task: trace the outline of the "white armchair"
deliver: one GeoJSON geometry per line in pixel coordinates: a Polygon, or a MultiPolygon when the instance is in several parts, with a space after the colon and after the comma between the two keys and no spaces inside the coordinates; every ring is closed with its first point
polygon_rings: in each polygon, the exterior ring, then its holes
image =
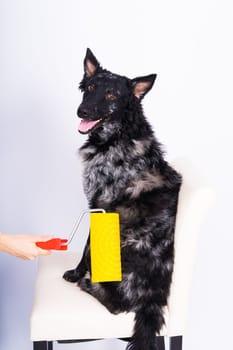
{"type": "MultiPolygon", "coordinates": [[[[93,297],[82,291],[74,284],[68,283],[62,279],[63,272],[75,267],[79,259],[76,252],[56,252],[49,256],[40,258],[35,289],[35,297],[31,315],[31,336],[34,350],[52,350],[54,340],[64,343],[76,341],[87,341],[108,338],[115,338],[126,339],[131,338],[134,324],[134,313],[113,315],[93,297]]],[[[189,292],[191,284],[192,268],[194,263],[196,242],[201,223],[213,201],[213,191],[206,186],[190,164],[184,160],[176,161],[173,165],[183,176],[183,183],[180,191],[175,233],[175,262],[169,304],[165,311],[166,324],[161,331],[160,335],[157,339],[159,350],[165,350],[164,335],[170,338],[170,350],[182,350],[182,337],[184,333],[189,292]]]]}

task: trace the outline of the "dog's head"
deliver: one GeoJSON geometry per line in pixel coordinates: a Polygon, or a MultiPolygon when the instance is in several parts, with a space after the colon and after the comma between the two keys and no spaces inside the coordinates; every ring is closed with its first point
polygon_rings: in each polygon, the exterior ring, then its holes
{"type": "Polygon", "coordinates": [[[130,103],[135,105],[140,104],[141,100],[152,87],[156,77],[156,74],[136,78],[131,80],[126,77],[114,74],[102,68],[90,49],[87,49],[86,55],[84,61],[84,76],[80,86],[83,93],[83,100],[78,109],[77,114],[82,120],[79,127],[79,132],[85,134],[100,130],[100,128],[109,125],[109,126],[120,122],[125,115],[125,110],[130,109],[130,103]]]}

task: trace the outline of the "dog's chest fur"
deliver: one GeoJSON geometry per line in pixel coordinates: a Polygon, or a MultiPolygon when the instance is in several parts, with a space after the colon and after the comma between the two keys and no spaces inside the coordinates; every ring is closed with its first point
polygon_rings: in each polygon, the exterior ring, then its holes
{"type": "Polygon", "coordinates": [[[83,160],[83,180],[84,190],[88,200],[91,203],[94,197],[98,204],[107,205],[121,198],[126,195],[132,198],[138,196],[142,191],[149,190],[154,187],[159,187],[162,183],[162,179],[159,174],[149,168],[145,154],[147,149],[150,144],[148,140],[146,141],[133,141],[132,143],[128,144],[120,142],[117,145],[111,146],[107,149],[101,151],[94,145],[87,144],[81,148],[80,153],[83,160]]]}

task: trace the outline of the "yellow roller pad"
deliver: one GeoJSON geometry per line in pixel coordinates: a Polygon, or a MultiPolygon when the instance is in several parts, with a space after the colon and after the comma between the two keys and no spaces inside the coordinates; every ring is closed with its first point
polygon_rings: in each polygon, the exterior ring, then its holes
{"type": "Polygon", "coordinates": [[[120,234],[119,213],[90,213],[90,243],[91,265],[91,276],[92,282],[102,282],[121,281],[122,279],[121,263],[120,240],[120,234]]]}

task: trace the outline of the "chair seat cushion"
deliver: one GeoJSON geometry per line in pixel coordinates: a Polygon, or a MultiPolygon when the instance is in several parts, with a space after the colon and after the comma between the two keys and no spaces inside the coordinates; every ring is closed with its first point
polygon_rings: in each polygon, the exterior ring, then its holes
{"type": "Polygon", "coordinates": [[[106,308],[93,297],[83,291],[75,284],[66,281],[61,277],[65,271],[74,268],[77,264],[80,258],[76,252],[53,252],[51,255],[40,258],[35,289],[35,296],[31,316],[31,337],[32,341],[49,340],[95,339],[106,338],[122,338],[132,336],[134,321],[134,314],[133,312],[116,315],[111,314],[106,308]]]}

